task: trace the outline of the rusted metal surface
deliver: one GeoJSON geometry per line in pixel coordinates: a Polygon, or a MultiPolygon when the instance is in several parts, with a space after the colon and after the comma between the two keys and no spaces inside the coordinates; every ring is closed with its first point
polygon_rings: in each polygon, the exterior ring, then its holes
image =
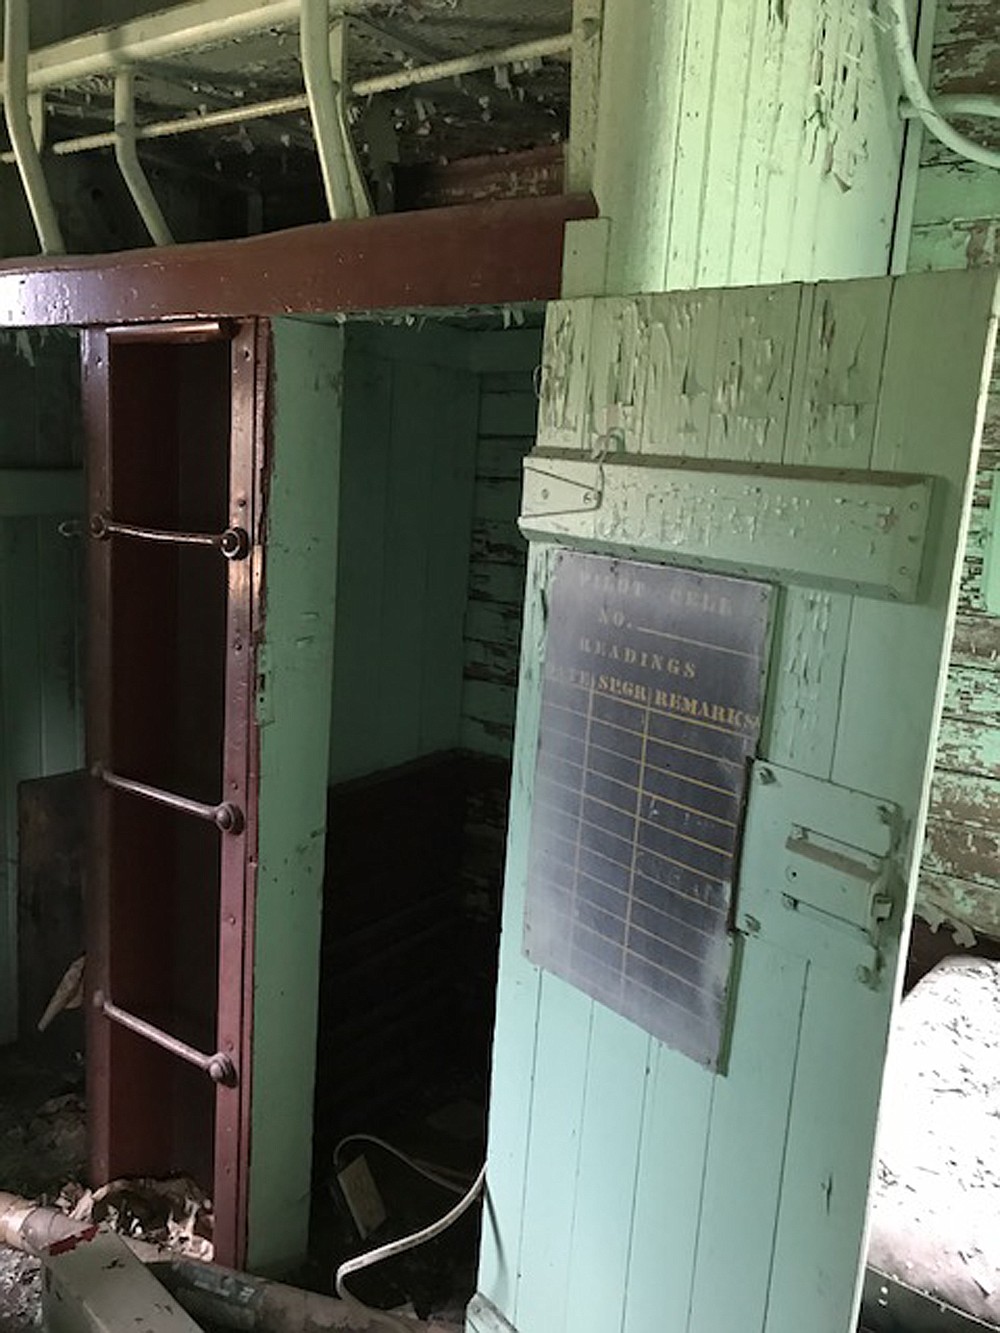
{"type": "Polygon", "coordinates": [[[250,924],[256,839],[255,786],[250,777],[254,652],[252,600],[260,593],[260,469],[264,461],[265,332],[248,320],[220,340],[190,326],[129,330],[125,336],[98,330],[84,335],[85,407],[91,455],[91,513],[128,515],[143,532],[242,532],[243,558],[221,561],[197,544],[151,541],[89,543],[91,672],[88,705],[88,757],[95,805],[88,899],[90,948],[89,991],[90,1176],[96,1185],[115,1176],[189,1170],[215,1199],[216,1255],[233,1264],[243,1260],[249,1088],[238,1072],[249,1067],[250,924]],[[222,793],[219,801],[175,796],[177,792],[222,793]],[[174,1058],[179,1054],[213,1076],[214,1083],[174,1058]]]}
{"type": "Polygon", "coordinates": [[[237,1086],[220,1085],[216,1095],[214,1157],[215,1255],[221,1262],[242,1266],[246,1259],[250,1136],[253,997],[253,938],[256,897],[258,775],[258,730],[254,718],[257,646],[261,640],[265,477],[271,454],[268,444],[271,357],[269,325],[263,320],[242,322],[232,341],[230,356],[231,403],[228,487],[230,521],[245,528],[250,538],[249,559],[228,562],[225,640],[225,695],[223,725],[222,784],[228,799],[241,804],[246,822],[240,839],[222,839],[218,928],[217,1043],[242,1072],[237,1086]]]}
{"type": "Polygon", "coordinates": [[[565,145],[558,143],[511,153],[498,153],[437,163],[428,163],[396,168],[395,203],[400,210],[453,206],[519,198],[537,198],[562,194],[565,173],[565,145]]]}
{"type": "Polygon", "coordinates": [[[517,302],[554,299],[560,291],[564,225],[570,219],[595,216],[595,203],[590,195],[570,195],[539,199],[513,200],[310,226],[231,242],[217,242],[30,264],[20,261],[0,264],[0,327],[111,324],[163,319],[343,311],[365,309],[517,302]]]}

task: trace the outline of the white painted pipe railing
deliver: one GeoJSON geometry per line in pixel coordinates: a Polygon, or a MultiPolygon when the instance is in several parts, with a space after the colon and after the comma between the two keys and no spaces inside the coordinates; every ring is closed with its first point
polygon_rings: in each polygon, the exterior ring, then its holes
{"type": "Polygon", "coordinates": [[[12,156],[19,174],[42,251],[47,254],[62,253],[65,249],[58,220],[47,185],[32,131],[28,102],[27,65],[30,40],[28,0],[6,0],[4,19],[3,99],[5,119],[12,148],[12,156]]]}
{"type": "Polygon", "coordinates": [[[349,148],[338,107],[339,87],[334,84],[330,55],[328,0],[301,0],[300,19],[300,56],[308,106],[321,169],[328,211],[332,220],[347,218],[355,215],[354,193],[348,161],[349,148]]]}
{"type": "MultiPolygon", "coordinates": [[[[904,92],[913,114],[919,118],[926,129],[947,147],[960,156],[989,167],[1000,168],[1000,152],[977,143],[954,128],[941,112],[923,84],[914,54],[913,40],[906,8],[906,0],[889,0],[890,20],[889,27],[904,92]]],[[[975,114],[983,114],[981,109],[975,114]]]]}
{"type": "MultiPolygon", "coordinates": [[[[352,96],[358,98],[503,66],[531,60],[568,54],[572,43],[571,34],[564,34],[477,53],[451,60],[430,63],[355,82],[351,89],[352,96]]],[[[303,93],[253,104],[149,123],[136,128],[136,140],[159,139],[310,110],[308,99],[303,93]]],[[[55,155],[68,155],[116,145],[114,132],[102,132],[55,142],[50,149],[55,155]]],[[[13,161],[13,154],[0,155],[0,161],[13,161]]]]}
{"type": "Polygon", "coordinates": [[[134,76],[132,70],[120,70],[116,76],[114,93],[115,143],[115,157],[125,183],[147,230],[154,243],[161,246],[173,244],[173,238],[138,156],[136,145],[136,132],[134,94],[134,76]]]}

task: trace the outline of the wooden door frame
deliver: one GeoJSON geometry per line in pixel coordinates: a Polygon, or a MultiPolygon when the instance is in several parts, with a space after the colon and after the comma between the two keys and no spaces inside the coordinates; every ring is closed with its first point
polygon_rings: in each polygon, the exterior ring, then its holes
{"type": "MultiPolygon", "coordinates": [[[[255,347],[245,363],[250,377],[238,374],[244,362],[235,356],[233,440],[244,438],[247,447],[234,453],[232,483],[247,491],[246,465],[252,439],[262,449],[273,401],[268,387],[268,316],[320,315],[358,310],[469,306],[544,301],[560,296],[564,232],[567,221],[595,215],[595,205],[587,194],[433,210],[341,223],[327,223],[236,241],[206,243],[101,256],[0,262],[0,328],[36,326],[94,329],[90,337],[106,347],[108,325],[128,337],[127,325],[165,323],[183,339],[182,321],[237,319],[255,347]]],[[[224,916],[237,922],[220,940],[230,978],[242,971],[242,985],[219,988],[219,1042],[233,1044],[240,1067],[249,1073],[252,1065],[254,918],[253,874],[245,885],[242,868],[223,859],[224,916]]],[[[247,1252],[249,1138],[252,1091],[248,1077],[221,1099],[216,1139],[216,1183],[218,1220],[217,1253],[224,1262],[242,1264],[247,1252]],[[230,1169],[220,1170],[220,1151],[230,1169]]],[[[257,734],[251,678],[235,681],[233,653],[226,672],[237,693],[251,694],[248,753],[226,756],[226,766],[249,767],[247,846],[256,845],[257,734]]],[[[105,354],[102,373],[85,386],[84,404],[98,452],[90,461],[95,482],[103,475],[100,441],[108,432],[105,354]]],[[[108,1097],[97,1098],[90,1127],[92,1164],[108,1158],[110,1119],[108,1097]]],[[[265,626],[230,625],[232,638],[260,641],[265,626]]],[[[98,900],[87,907],[92,922],[102,916],[101,878],[92,874],[98,900]]],[[[227,735],[240,703],[227,686],[227,735]]],[[[251,503],[257,514],[266,478],[258,474],[251,503]]],[[[102,732],[92,700],[90,735],[102,732]]],[[[254,654],[245,653],[241,665],[250,671],[254,654]]],[[[103,1028],[91,1023],[100,1047],[103,1028]]]]}

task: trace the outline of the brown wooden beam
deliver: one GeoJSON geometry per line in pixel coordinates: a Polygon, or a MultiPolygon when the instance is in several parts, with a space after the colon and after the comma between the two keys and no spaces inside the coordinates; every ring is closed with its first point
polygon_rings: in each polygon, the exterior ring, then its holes
{"type": "Polygon", "coordinates": [[[566,195],[436,209],[310,226],[233,241],[209,242],[88,257],[0,262],[0,327],[105,325],[173,318],[244,316],[519,302],[554,299],[560,292],[564,227],[568,220],[595,216],[596,208],[590,195],[566,195]]]}

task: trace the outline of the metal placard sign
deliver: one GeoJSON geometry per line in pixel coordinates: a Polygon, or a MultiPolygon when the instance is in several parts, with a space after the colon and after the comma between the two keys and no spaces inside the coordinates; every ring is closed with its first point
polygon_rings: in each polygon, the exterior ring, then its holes
{"type": "Polygon", "coordinates": [[[560,976],[676,1049],[713,1068],[719,1066],[730,976],[732,887],[749,758],[756,751],[763,703],[770,587],[760,583],[627,560],[565,552],[558,559],[549,595],[540,728],[533,803],[523,950],[533,962],[560,976]]]}

